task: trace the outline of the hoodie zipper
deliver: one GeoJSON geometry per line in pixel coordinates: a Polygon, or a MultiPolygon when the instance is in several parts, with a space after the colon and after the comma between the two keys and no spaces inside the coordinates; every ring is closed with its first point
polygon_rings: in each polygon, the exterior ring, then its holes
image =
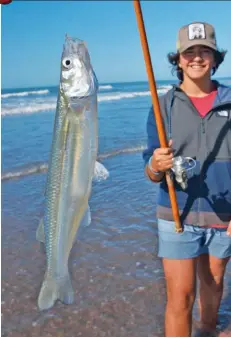
{"type": "MultiPolygon", "coordinates": [[[[201,126],[200,140],[200,144],[205,137],[206,136],[202,134],[206,134],[205,133],[205,121],[202,117],[201,120],[201,126]],[[202,137],[201,134],[203,135],[202,137]]],[[[203,182],[201,168],[202,170],[202,165],[200,160],[200,172],[199,183],[199,187],[200,195],[198,196],[201,196],[203,182]]],[[[201,197],[199,197],[198,200],[198,225],[200,225],[200,221],[201,203],[201,197]]],[[[204,140],[203,143],[204,143],[203,145],[205,148],[203,153],[206,152],[206,140],[204,140]]]]}
{"type": "Polygon", "coordinates": [[[204,135],[205,131],[205,127],[204,120],[202,117],[201,120],[202,132],[204,135]]]}

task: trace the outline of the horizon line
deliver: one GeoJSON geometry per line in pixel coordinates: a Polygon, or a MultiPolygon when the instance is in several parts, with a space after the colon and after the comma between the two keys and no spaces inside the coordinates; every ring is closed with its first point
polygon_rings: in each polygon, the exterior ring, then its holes
{"type": "MultiPolygon", "coordinates": [[[[1,88],[1,92],[3,90],[21,89],[25,89],[40,88],[53,87],[57,87],[60,85],[58,84],[52,85],[46,85],[42,86],[40,85],[36,85],[17,87],[11,87],[1,88]]],[[[150,81],[146,80],[136,80],[134,81],[113,81],[103,82],[99,82],[99,85],[106,85],[124,83],[139,83],[144,82],[142,83],[147,83],[150,81]]],[[[180,81],[176,78],[174,79],[156,79],[156,82],[168,81],[175,82],[180,81]]],[[[231,77],[229,76],[224,76],[226,77],[221,77],[213,78],[218,80],[227,79],[231,79],[231,77]]]]}

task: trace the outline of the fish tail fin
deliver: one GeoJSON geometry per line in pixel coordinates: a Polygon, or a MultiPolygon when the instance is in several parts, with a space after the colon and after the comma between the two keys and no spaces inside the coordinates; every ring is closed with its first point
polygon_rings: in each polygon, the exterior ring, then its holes
{"type": "Polygon", "coordinates": [[[67,275],[59,279],[55,279],[55,278],[51,276],[47,276],[44,281],[41,289],[40,292],[38,300],[38,306],[40,310],[45,310],[51,308],[55,303],[58,299],[62,302],[66,304],[72,304],[74,301],[74,293],[69,274],[67,274],[67,275]]]}
{"type": "Polygon", "coordinates": [[[65,304],[72,304],[74,301],[74,292],[70,278],[69,272],[60,283],[59,281],[59,290],[58,288],[59,297],[57,298],[61,299],[59,300],[65,304]]]}

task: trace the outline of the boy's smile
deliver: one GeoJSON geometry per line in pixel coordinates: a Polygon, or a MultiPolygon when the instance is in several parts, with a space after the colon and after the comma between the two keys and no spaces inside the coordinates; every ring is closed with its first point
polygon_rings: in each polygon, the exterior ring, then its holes
{"type": "Polygon", "coordinates": [[[201,78],[207,75],[211,76],[210,75],[211,70],[215,66],[214,55],[213,51],[209,48],[204,46],[198,45],[197,45],[187,49],[187,50],[180,54],[179,66],[184,71],[185,75],[193,79],[197,78],[201,78]]]}

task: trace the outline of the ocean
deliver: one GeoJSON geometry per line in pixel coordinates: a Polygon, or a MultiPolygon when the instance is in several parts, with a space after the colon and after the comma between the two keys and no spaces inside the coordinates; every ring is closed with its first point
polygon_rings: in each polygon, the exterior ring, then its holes
{"type": "MultiPolygon", "coordinates": [[[[147,115],[151,105],[151,99],[148,82],[132,82],[130,83],[112,83],[100,84],[98,96],[99,108],[99,149],[98,160],[109,170],[109,177],[106,181],[94,182],[89,204],[91,209],[92,219],[91,225],[79,229],[77,240],[73,248],[69,261],[73,284],[76,294],[75,304],[67,306],[57,302],[53,308],[44,312],[39,312],[37,306],[37,296],[43,279],[45,268],[45,256],[43,247],[36,242],[35,235],[36,229],[44,210],[44,194],[48,159],[51,145],[58,87],[25,88],[4,89],[1,94],[2,134],[2,336],[162,336],[166,298],[165,281],[161,261],[157,256],[157,235],[155,213],[156,197],[158,186],[148,181],[144,176],[143,167],[142,152],[146,145],[146,125],[147,115]]],[[[225,281],[224,298],[220,309],[219,326],[224,335],[225,330],[231,330],[231,269],[229,264],[225,281]]],[[[167,92],[175,81],[157,81],[158,94],[162,95],[167,92]]],[[[226,78],[219,81],[231,86],[231,78],[226,78]]],[[[195,305],[195,318],[199,314],[195,305]]]]}

